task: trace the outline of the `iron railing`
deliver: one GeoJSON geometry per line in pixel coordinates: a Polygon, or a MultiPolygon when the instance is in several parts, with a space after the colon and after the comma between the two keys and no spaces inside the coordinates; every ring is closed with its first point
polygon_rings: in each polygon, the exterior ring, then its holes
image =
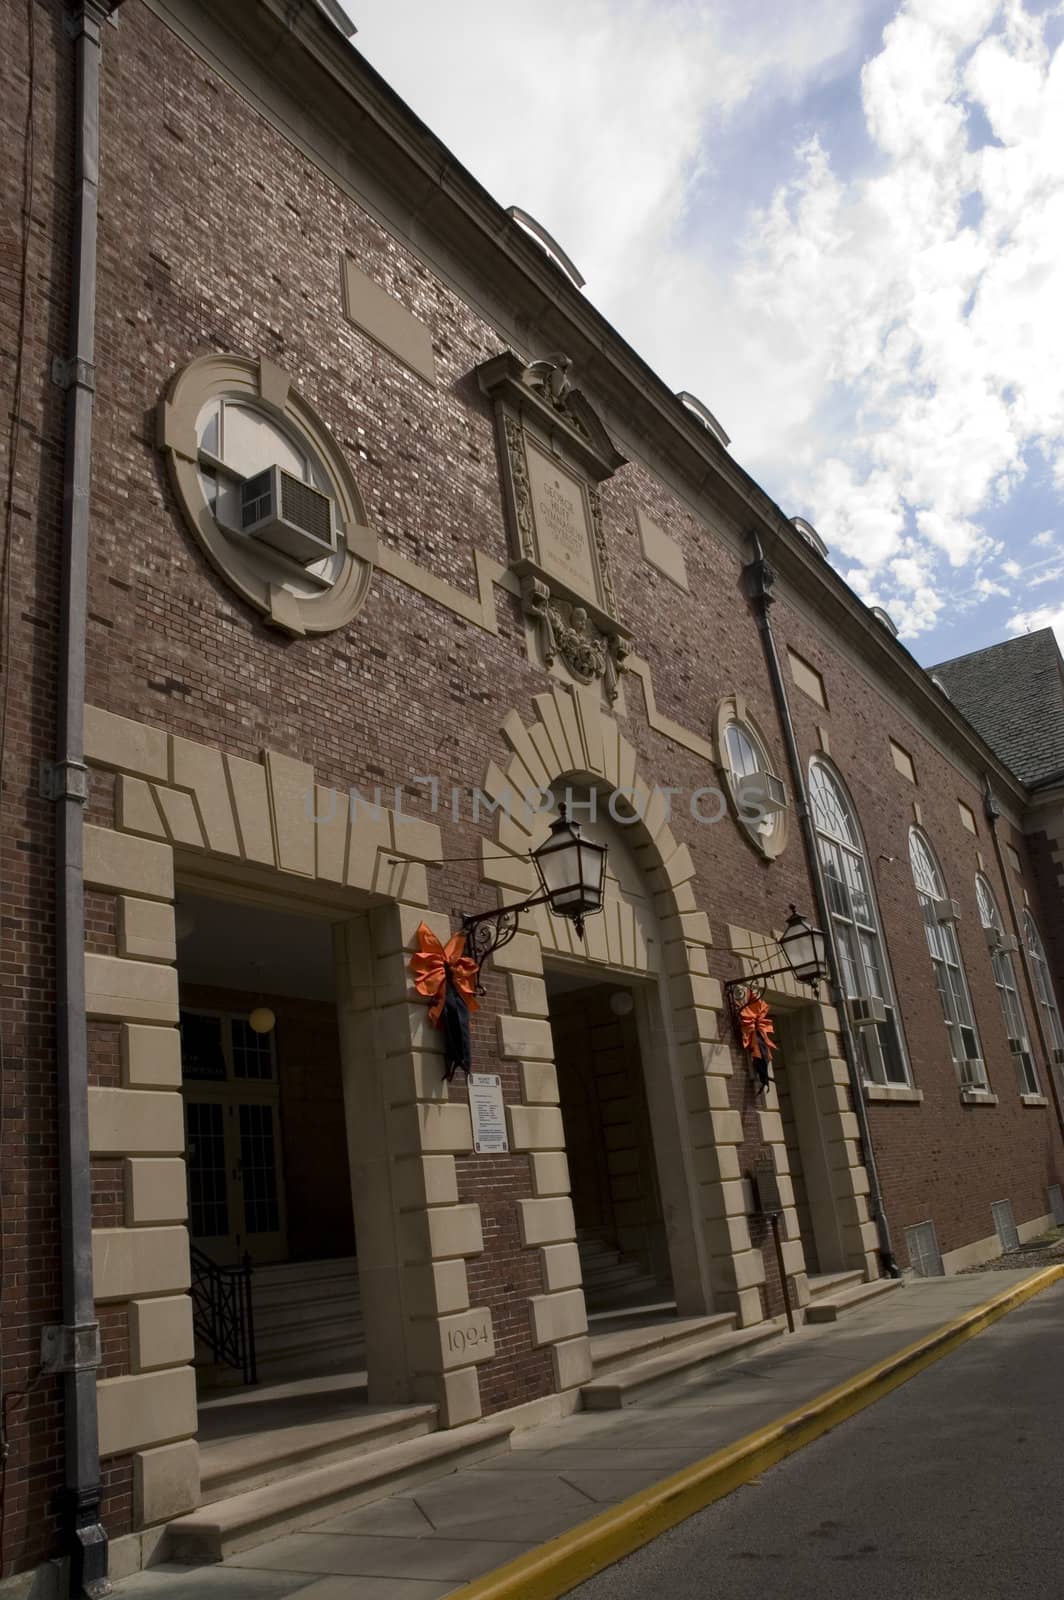
{"type": "Polygon", "coordinates": [[[257,1383],[257,1370],[251,1280],[253,1271],[250,1256],[246,1253],[240,1266],[219,1266],[193,1244],[190,1248],[194,1335],[196,1340],[207,1348],[215,1361],[233,1367],[242,1372],[245,1384],[257,1383]]]}

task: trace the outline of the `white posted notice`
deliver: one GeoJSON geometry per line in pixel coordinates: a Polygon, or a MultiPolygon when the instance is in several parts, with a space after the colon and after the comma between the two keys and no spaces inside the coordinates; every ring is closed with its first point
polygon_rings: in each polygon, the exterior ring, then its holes
{"type": "Polygon", "coordinates": [[[489,1154],[508,1153],[509,1149],[500,1075],[473,1073],[468,1076],[469,1099],[473,1128],[475,1152],[489,1154]]]}

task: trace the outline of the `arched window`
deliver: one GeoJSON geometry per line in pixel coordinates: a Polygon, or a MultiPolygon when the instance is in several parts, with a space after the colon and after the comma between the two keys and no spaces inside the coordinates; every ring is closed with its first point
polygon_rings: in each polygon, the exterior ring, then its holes
{"type": "Polygon", "coordinates": [[[966,978],[963,969],[955,927],[956,913],[955,903],[946,897],[945,886],[937,860],[929,842],[914,828],[910,833],[910,863],[924,921],[927,940],[953,1057],[962,1087],[986,1091],[988,1084],[966,978]]]}
{"type": "Polygon", "coordinates": [[[909,1085],[910,1077],[898,1019],[896,998],[878,921],[867,855],[852,803],[838,778],[824,762],[815,759],[810,765],[810,797],[820,856],[839,951],[845,990],[858,1041],[865,1079],[871,1083],[909,1085]]]}
{"type": "Polygon", "coordinates": [[[721,702],[717,714],[717,733],[722,772],[736,818],[752,844],[768,859],[776,858],[785,847],[787,799],[783,783],[775,774],[766,741],[741,697],[731,696],[721,702]]]}
{"type": "MultiPolygon", "coordinates": [[[[1016,1063],[1022,1094],[1037,1095],[1041,1092],[1030,1047],[1025,1018],[1016,982],[1015,968],[997,903],[991,887],[984,877],[976,876],[976,890],[981,924],[986,934],[995,983],[1001,1002],[1010,1051],[1016,1063]]],[[[1012,939],[1012,949],[1016,948],[1016,941],[1012,939]]]]}
{"type": "Polygon", "coordinates": [[[1064,1068],[1064,1027],[1062,1023],[1051,973],[1042,940],[1033,917],[1027,910],[1024,917],[1025,939],[1035,978],[1035,984],[1042,1013],[1043,1022],[1053,1053],[1054,1064],[1064,1068]]]}

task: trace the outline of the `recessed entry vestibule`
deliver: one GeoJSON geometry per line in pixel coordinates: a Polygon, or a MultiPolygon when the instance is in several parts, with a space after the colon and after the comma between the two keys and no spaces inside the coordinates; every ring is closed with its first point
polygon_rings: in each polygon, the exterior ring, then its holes
{"type": "Polygon", "coordinates": [[[644,1042],[649,1036],[649,1010],[656,998],[650,984],[547,964],[544,974],[585,1299],[589,1315],[653,1309],[670,1312],[674,1306],[672,1270],[644,1059],[644,1042]]]}
{"type": "MultiPolygon", "coordinates": [[[[332,929],[327,919],[179,890],[175,910],[190,1237],[194,1284],[202,1297],[211,1265],[229,1271],[248,1260],[257,1370],[260,1381],[365,1367],[345,1118],[332,929]]],[[[200,1384],[229,1377],[201,1343],[198,1353],[200,1384]]]]}

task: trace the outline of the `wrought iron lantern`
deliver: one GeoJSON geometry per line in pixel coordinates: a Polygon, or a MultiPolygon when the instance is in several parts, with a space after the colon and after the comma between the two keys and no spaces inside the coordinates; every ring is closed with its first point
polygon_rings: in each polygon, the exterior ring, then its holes
{"type": "Polygon", "coordinates": [[[792,976],[817,992],[820,984],[830,976],[827,961],[827,941],[823,932],[808,922],[792,904],[785,928],[778,943],[787,965],[751,973],[747,976],[726,982],[724,988],[734,1015],[737,1017],[739,1008],[736,997],[740,992],[755,991],[769,978],[783,975],[792,976]]]}
{"type": "Polygon", "coordinates": [[[571,921],[580,937],[584,937],[585,919],[603,909],[607,847],[584,837],[578,824],[569,819],[563,803],[544,843],[530,853],[543,892],[518,904],[463,918],[467,954],[477,962],[478,973],[487,958],[515,937],[521,912],[545,903],[551,913],[571,921]]]}
{"type": "Polygon", "coordinates": [[[816,989],[819,983],[829,975],[826,963],[826,938],[821,930],[809,924],[792,903],[784,932],[779,941],[780,947],[794,977],[816,989]]]}

